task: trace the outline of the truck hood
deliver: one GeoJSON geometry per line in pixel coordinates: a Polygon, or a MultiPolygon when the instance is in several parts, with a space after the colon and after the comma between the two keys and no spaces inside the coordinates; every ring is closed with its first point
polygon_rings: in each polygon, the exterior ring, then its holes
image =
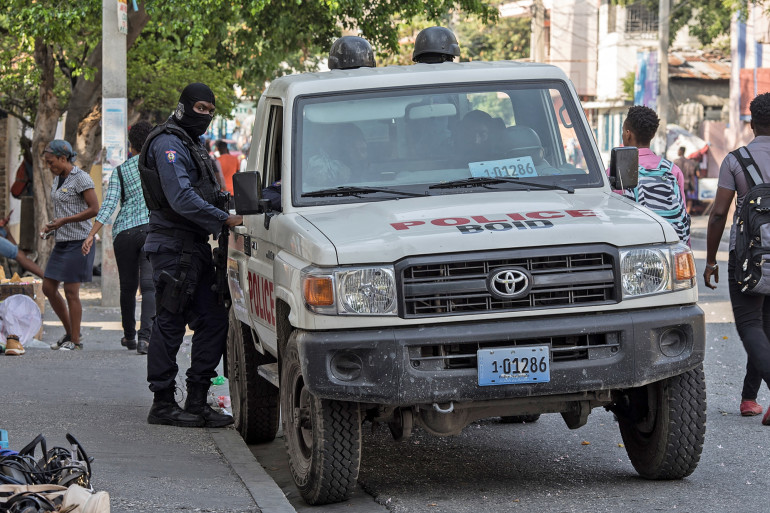
{"type": "Polygon", "coordinates": [[[611,192],[579,190],[575,194],[553,191],[445,195],[348,205],[336,205],[335,209],[303,213],[304,217],[329,239],[336,249],[339,264],[378,263],[394,262],[406,256],[513,248],[536,247],[594,243],[607,243],[618,246],[625,246],[678,240],[672,228],[631,201],[611,192]]]}

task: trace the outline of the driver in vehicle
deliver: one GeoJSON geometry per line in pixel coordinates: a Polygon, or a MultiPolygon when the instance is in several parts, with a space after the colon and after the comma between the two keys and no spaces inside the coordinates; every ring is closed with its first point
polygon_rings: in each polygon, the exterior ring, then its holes
{"type": "Polygon", "coordinates": [[[307,170],[303,175],[306,187],[317,188],[328,188],[346,185],[354,178],[359,179],[368,169],[368,146],[362,130],[352,123],[346,123],[335,129],[327,136],[325,142],[321,145],[320,152],[309,159],[307,170]]]}

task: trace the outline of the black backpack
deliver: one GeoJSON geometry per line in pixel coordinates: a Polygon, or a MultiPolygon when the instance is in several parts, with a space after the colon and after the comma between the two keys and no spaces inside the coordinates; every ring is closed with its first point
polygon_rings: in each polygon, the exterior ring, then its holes
{"type": "Polygon", "coordinates": [[[735,275],[736,281],[741,288],[741,292],[753,295],[770,295],[770,184],[764,182],[757,166],[747,148],[744,146],[730,153],[735,156],[742,168],[750,189],[744,198],[736,229],[735,253],[736,259],[735,275]]]}

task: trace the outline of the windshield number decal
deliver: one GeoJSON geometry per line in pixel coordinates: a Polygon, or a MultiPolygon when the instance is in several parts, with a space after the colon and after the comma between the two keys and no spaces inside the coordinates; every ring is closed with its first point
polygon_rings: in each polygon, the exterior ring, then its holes
{"type": "Polygon", "coordinates": [[[472,176],[475,177],[494,178],[501,177],[534,177],[538,176],[532,158],[528,156],[483,162],[473,162],[469,163],[469,169],[472,176]]]}

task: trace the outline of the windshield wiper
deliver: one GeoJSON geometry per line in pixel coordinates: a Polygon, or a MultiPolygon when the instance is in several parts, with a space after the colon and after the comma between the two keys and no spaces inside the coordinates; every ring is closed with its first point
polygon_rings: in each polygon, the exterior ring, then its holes
{"type": "Polygon", "coordinates": [[[368,194],[380,192],[392,194],[404,197],[422,197],[425,195],[421,193],[416,193],[384,188],[380,188],[361,186],[341,186],[333,188],[323,189],[302,194],[301,197],[316,197],[339,196],[356,196],[360,194],[368,194]]]}
{"type": "Polygon", "coordinates": [[[562,186],[554,184],[547,184],[525,181],[515,177],[472,177],[446,182],[437,183],[428,187],[430,189],[455,188],[490,185],[504,183],[514,183],[519,185],[551,190],[562,190],[570,193],[574,193],[574,187],[562,186]]]}

